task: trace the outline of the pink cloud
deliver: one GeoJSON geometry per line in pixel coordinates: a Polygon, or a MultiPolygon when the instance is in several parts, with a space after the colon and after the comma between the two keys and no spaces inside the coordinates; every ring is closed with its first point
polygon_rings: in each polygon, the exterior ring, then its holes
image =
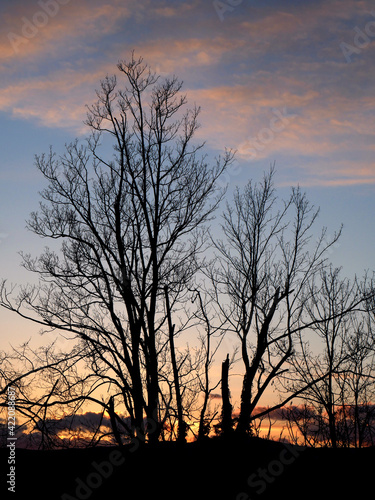
{"type": "MultiPolygon", "coordinates": [[[[98,38],[116,32],[120,22],[130,16],[129,4],[133,3],[132,0],[125,2],[114,0],[110,3],[102,4],[98,2],[90,2],[86,0],[78,3],[72,1],[65,5],[58,5],[58,11],[54,14],[49,14],[44,11],[39,4],[31,3],[24,3],[21,7],[16,5],[9,7],[4,15],[4,20],[8,30],[0,45],[0,60],[24,60],[30,57],[50,56],[63,51],[70,47],[75,40],[79,39],[87,42],[88,38],[98,38]]],[[[85,44],[79,44],[75,49],[79,47],[85,51],[85,44]]]]}
{"type": "MultiPolygon", "coordinates": [[[[239,159],[247,161],[254,159],[254,142],[263,138],[255,159],[268,164],[282,156],[316,157],[318,165],[314,173],[323,182],[373,182],[373,167],[370,162],[360,159],[360,153],[372,153],[373,147],[366,138],[375,125],[374,110],[375,98],[367,96],[353,98],[339,87],[335,90],[323,86],[325,72],[338,64],[342,70],[346,64],[316,59],[294,60],[288,48],[295,47],[299,40],[316,39],[319,30],[327,34],[339,27],[340,21],[350,19],[355,9],[350,1],[346,0],[322,5],[302,5],[290,12],[275,10],[264,15],[262,10],[253,8],[254,16],[235,25],[238,36],[229,36],[229,24],[225,24],[220,33],[211,18],[203,37],[182,35],[171,39],[167,36],[156,39],[146,35],[136,48],[137,55],[143,55],[155,70],[163,75],[175,73],[186,81],[185,87],[191,105],[195,102],[203,107],[200,119],[202,127],[198,132],[198,138],[207,141],[212,148],[220,150],[227,146],[238,150],[239,159]],[[267,56],[269,50],[278,50],[283,58],[271,71],[255,64],[251,72],[246,65],[267,56]],[[332,156],[357,151],[359,156],[354,167],[342,169],[339,159],[332,156]],[[274,110],[294,116],[283,128],[279,122],[277,134],[273,129],[274,110]],[[215,81],[216,75],[226,70],[228,60],[237,61],[233,75],[220,82],[215,81]],[[199,76],[202,71],[206,82],[197,88],[195,75],[199,76]],[[310,82],[305,74],[316,74],[317,82],[310,82]],[[326,180],[327,164],[332,177],[326,180]],[[369,111],[363,120],[363,109],[369,111]]],[[[129,56],[130,50],[125,53],[123,43],[112,42],[99,58],[96,53],[103,37],[125,28],[121,23],[131,18],[135,23],[156,16],[161,27],[171,22],[186,24],[185,15],[192,18],[197,6],[195,2],[176,7],[162,2],[111,1],[104,4],[86,0],[77,4],[72,2],[60,8],[60,12],[15,55],[6,39],[0,42],[0,65],[12,60],[11,73],[5,73],[0,99],[0,109],[20,118],[34,121],[46,127],[66,127],[83,134],[82,121],[86,116],[85,104],[95,100],[94,90],[105,75],[114,73],[116,60],[129,56]],[[24,78],[24,67],[33,67],[47,55],[56,56],[67,51],[79,58],[74,64],[63,63],[57,70],[53,66],[32,77],[24,78]],[[96,41],[92,48],[84,41],[88,39],[96,41]]],[[[15,6],[6,13],[7,27],[20,33],[23,16],[30,18],[35,14],[35,4],[29,4],[21,9],[15,6]]],[[[370,8],[370,2],[362,1],[356,7],[366,10],[370,8]]]]}
{"type": "MultiPolygon", "coordinates": [[[[350,161],[343,165],[342,160],[332,160],[331,155],[362,148],[373,151],[374,147],[363,142],[363,138],[374,123],[364,122],[360,110],[364,108],[340,97],[320,96],[308,89],[303,93],[295,93],[291,90],[277,94],[270,81],[268,87],[239,85],[187,90],[190,106],[195,102],[203,107],[200,119],[202,127],[198,132],[198,139],[207,141],[211,147],[221,150],[226,146],[238,150],[238,157],[243,160],[278,160],[280,155],[303,156],[313,156],[319,159],[313,178],[306,180],[309,184],[340,185],[374,183],[375,166],[359,158],[354,167],[350,161]],[[266,136],[275,115],[273,110],[291,117],[284,126],[279,120],[276,132],[266,136]],[[264,141],[256,151],[256,159],[253,154],[256,141],[263,137],[264,141]]],[[[16,117],[35,121],[47,127],[65,127],[75,130],[79,135],[85,131],[82,124],[86,114],[85,104],[95,100],[94,89],[98,87],[100,79],[107,73],[112,73],[115,69],[114,65],[108,63],[97,66],[94,73],[69,69],[54,71],[47,79],[33,79],[16,83],[3,89],[0,98],[0,109],[9,111],[16,117]]],[[[370,102],[363,104],[369,109],[370,102]]]]}
{"type": "Polygon", "coordinates": [[[103,75],[96,72],[92,74],[67,69],[50,74],[48,78],[35,78],[21,81],[3,88],[0,97],[0,110],[9,112],[15,117],[30,120],[47,127],[56,127],[71,128],[79,132],[82,128],[82,121],[86,115],[85,103],[91,101],[94,94],[94,88],[98,86],[99,80],[103,75]]]}

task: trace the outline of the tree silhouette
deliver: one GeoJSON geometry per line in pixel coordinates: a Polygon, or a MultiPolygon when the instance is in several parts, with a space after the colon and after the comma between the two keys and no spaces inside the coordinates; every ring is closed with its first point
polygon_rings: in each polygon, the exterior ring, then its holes
{"type": "Polygon", "coordinates": [[[233,429],[232,410],[232,406],[230,401],[229,378],[229,368],[230,366],[229,353],[226,358],[222,363],[221,389],[222,395],[222,410],[220,426],[222,435],[226,438],[229,437],[233,429]]]}
{"type": "MultiPolygon", "coordinates": [[[[163,355],[163,365],[172,364],[173,379],[168,381],[174,389],[181,439],[185,435],[179,378],[183,360],[176,361],[171,314],[179,300],[186,300],[186,290],[200,266],[199,255],[205,240],[204,224],[209,221],[223,194],[216,186],[216,181],[233,156],[229,152],[211,168],[201,153],[202,145],[192,141],[198,125],[199,108],[185,110],[186,99],[181,93],[182,84],[175,77],[162,80],[140,59],[135,59],[134,54],[129,62],[123,61],[116,66],[124,83],[121,87],[116,76],[107,76],[101,83],[96,103],[88,107],[87,124],[92,131],[85,144],[73,143],[67,146],[65,154],[59,157],[52,151],[36,158],[36,165],[49,184],[41,194],[43,199],[38,212],[33,212],[27,226],[31,231],[44,238],[62,241],[60,254],[48,249],[38,258],[23,254],[23,266],[40,277],[40,286],[23,287],[14,302],[3,282],[0,305],[29,318],[78,342],[79,348],[74,354],[75,366],[81,365],[81,379],[76,372],[75,392],[68,374],[56,384],[53,397],[37,402],[35,408],[56,404],[90,400],[96,401],[110,413],[116,439],[121,443],[121,432],[156,442],[172,402],[162,395],[165,376],[159,359],[163,355]],[[119,415],[115,408],[125,408],[130,417],[130,427],[119,415]],[[108,154],[108,147],[113,147],[113,154],[108,154]],[[162,401],[170,401],[163,409],[162,401]]],[[[52,354],[41,365],[55,383],[52,354]]]]}
{"type": "MultiPolygon", "coordinates": [[[[184,444],[190,422],[198,421],[198,439],[206,437],[218,412],[209,410],[210,397],[221,381],[211,384],[209,370],[222,340],[236,338],[231,364],[228,356],[222,366],[222,411],[220,425],[224,435],[233,434],[234,421],[230,399],[230,365],[239,361],[243,369],[240,410],[235,431],[240,437],[251,432],[253,422],[299,396],[314,399],[325,407],[332,446],[338,444],[338,405],[344,408],[350,391],[354,399],[354,440],[362,443],[369,428],[365,422],[370,419],[374,360],[373,324],[374,314],[373,281],[350,288],[337,280],[337,273],[329,274],[328,250],[339,238],[341,230],[329,240],[325,228],[314,241],[313,232],[319,214],[299,188],[293,188],[285,201],[275,195],[273,167],[258,185],[250,182],[242,190],[237,189],[223,213],[222,239],[208,237],[207,225],[224,196],[216,181],[234,156],[229,150],[211,166],[194,137],[198,127],[199,108],[186,109],[186,98],[181,94],[182,84],[175,77],[162,80],[133,54],[129,62],[121,61],[117,67],[122,85],[116,76],[107,76],[101,83],[96,102],[89,107],[86,123],[91,132],[85,143],[70,143],[61,157],[51,151],[36,158],[37,167],[47,181],[39,211],[32,213],[27,227],[38,236],[61,243],[60,253],[48,248],[37,258],[22,253],[24,267],[39,277],[39,285],[21,287],[17,296],[4,280],[0,287],[0,306],[42,325],[44,332],[53,332],[65,341],[59,349],[55,342],[33,351],[28,343],[7,353],[0,353],[1,405],[5,408],[7,390],[12,384],[17,390],[17,409],[25,421],[41,432],[43,446],[55,446],[58,439],[51,426],[62,412],[66,417],[76,415],[87,402],[98,404],[103,417],[106,412],[111,431],[95,428],[93,443],[105,437],[122,446],[126,440],[155,443],[167,435],[184,444]],[[308,338],[315,332],[325,340],[325,362],[308,354],[308,338]],[[190,328],[200,341],[200,349],[178,348],[176,337],[190,328]],[[267,389],[273,386],[279,389],[280,401],[260,412],[255,411],[267,389]],[[207,264],[201,255],[208,246],[217,255],[207,264]],[[354,327],[352,313],[361,310],[368,315],[354,327]],[[367,405],[370,411],[364,416],[361,405],[367,405]],[[352,321],[350,333],[345,328],[352,321]]],[[[342,411],[342,427],[348,432],[349,421],[342,411]]]]}
{"type": "Polygon", "coordinates": [[[319,279],[312,281],[305,297],[307,315],[305,319],[309,324],[309,328],[319,340],[319,349],[314,351],[303,338],[303,329],[299,333],[298,351],[291,361],[293,367],[286,376],[288,392],[309,386],[302,394],[302,399],[310,406],[313,424],[317,426],[316,442],[325,443],[335,448],[339,446],[361,446],[365,435],[371,436],[373,423],[368,406],[374,396],[375,358],[374,343],[371,319],[367,305],[373,286],[367,278],[361,283],[355,279],[352,284],[348,279],[340,277],[340,269],[331,267],[326,270],[322,270],[319,279]]]}
{"type": "MultiPolygon", "coordinates": [[[[322,324],[322,318],[309,316],[308,299],[316,290],[311,289],[317,278],[328,266],[328,250],[339,238],[341,230],[331,239],[327,239],[327,232],[324,228],[314,242],[312,231],[320,211],[314,208],[299,188],[293,188],[288,199],[280,202],[277,198],[273,184],[274,170],[273,166],[260,184],[248,183],[242,191],[235,190],[233,204],[228,203],[223,216],[222,230],[224,235],[224,240],[212,240],[217,253],[217,260],[211,269],[212,299],[222,323],[224,335],[237,336],[241,359],[244,367],[240,411],[236,431],[240,434],[249,433],[252,420],[284,404],[307,388],[316,384],[319,380],[309,380],[292,390],[284,400],[260,414],[253,414],[267,388],[279,381],[281,376],[289,371],[289,364],[293,358],[301,333],[322,324]]],[[[353,304],[343,304],[340,313],[342,317],[353,309],[353,304]]],[[[334,320],[337,316],[335,311],[331,311],[323,321],[334,320]]],[[[355,301],[357,306],[367,300],[364,294],[355,301]]]]}

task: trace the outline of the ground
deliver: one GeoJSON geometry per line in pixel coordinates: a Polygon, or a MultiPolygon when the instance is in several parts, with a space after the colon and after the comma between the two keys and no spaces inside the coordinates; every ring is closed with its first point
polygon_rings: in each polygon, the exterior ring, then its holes
{"type": "MultiPolygon", "coordinates": [[[[224,442],[218,439],[211,439],[204,443],[191,443],[182,448],[173,443],[160,443],[160,446],[139,448],[133,445],[122,449],[104,448],[48,451],[16,450],[15,477],[16,493],[9,492],[4,498],[49,500],[126,500],[167,499],[180,500],[218,500],[289,499],[305,497],[322,499],[335,498],[348,499],[368,495],[372,486],[375,448],[360,449],[305,449],[267,440],[255,439],[239,442],[224,442]]],[[[0,453],[2,481],[0,499],[7,490],[6,480],[12,466],[8,464],[9,450],[1,449],[0,453]]]]}

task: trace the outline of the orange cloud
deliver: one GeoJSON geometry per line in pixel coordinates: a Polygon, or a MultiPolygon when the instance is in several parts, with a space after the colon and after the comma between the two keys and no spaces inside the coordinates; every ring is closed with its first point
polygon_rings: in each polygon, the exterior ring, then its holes
{"type": "MultiPolygon", "coordinates": [[[[118,28],[120,22],[130,16],[130,10],[128,6],[132,1],[122,2],[115,0],[103,5],[99,3],[84,1],[78,3],[72,1],[62,6],[55,0],[58,6],[55,13],[43,9],[39,3],[25,4],[21,6],[9,7],[4,15],[3,21],[8,30],[0,45],[0,61],[10,60],[19,61],[32,57],[49,56],[66,51],[71,45],[73,41],[79,39],[87,42],[88,38],[94,38],[103,37],[107,34],[115,33],[118,28]]],[[[80,50],[87,50],[86,44],[79,44],[80,50]]]]}
{"type": "MultiPolygon", "coordinates": [[[[353,107],[350,100],[325,98],[309,90],[304,93],[283,92],[278,95],[270,82],[267,87],[238,85],[187,90],[190,106],[195,102],[203,107],[200,119],[202,127],[198,132],[197,138],[208,142],[211,147],[221,150],[225,147],[237,148],[239,159],[247,161],[255,160],[277,161],[281,155],[294,157],[301,156],[315,157],[317,161],[313,179],[305,179],[308,184],[340,185],[374,183],[374,166],[358,158],[354,165],[348,161],[344,167],[341,160],[331,156],[366,147],[363,137],[373,123],[363,123],[362,106],[353,107]],[[274,131],[271,124],[278,117],[286,116],[285,125],[281,117],[276,122],[274,131]]],[[[85,103],[90,103],[95,99],[94,91],[103,75],[113,72],[114,66],[108,63],[95,68],[95,73],[81,72],[70,69],[57,71],[49,75],[48,80],[35,79],[8,86],[0,95],[0,109],[12,112],[13,116],[33,120],[45,126],[71,128],[79,134],[88,132],[83,127],[82,122],[86,115],[85,103]]],[[[370,144],[367,149],[372,152],[374,147],[370,144]]]]}
{"type": "MultiPolygon", "coordinates": [[[[238,157],[244,161],[259,160],[268,163],[282,157],[313,157],[317,159],[320,182],[373,182],[372,166],[368,159],[360,161],[360,153],[372,154],[374,148],[368,138],[375,125],[375,98],[367,95],[352,97],[343,84],[334,88],[325,86],[326,71],[340,71],[347,78],[345,61],[328,61],[318,58],[294,57],[296,45],[310,38],[316,40],[320,29],[326,35],[353,14],[353,5],[347,0],[320,4],[318,8],[308,4],[284,13],[281,8],[265,14],[261,9],[249,8],[254,15],[246,21],[240,20],[236,26],[236,36],[231,32],[230,23],[224,23],[220,32],[214,10],[203,37],[182,35],[171,38],[166,34],[157,39],[145,32],[145,37],[135,48],[155,70],[163,75],[175,73],[185,80],[189,103],[203,106],[200,120],[203,126],[198,132],[198,138],[207,141],[212,148],[220,150],[227,146],[238,150],[238,157]],[[359,155],[355,170],[348,175],[341,171],[340,155],[346,152],[359,155]],[[268,57],[269,50],[280,54],[280,61],[272,62],[272,70],[258,61],[268,57]],[[275,121],[275,111],[294,119],[275,121]],[[333,178],[323,180],[328,165],[333,178]],[[226,74],[228,64],[233,64],[233,74],[226,74]],[[359,175],[358,164],[367,174],[359,175]],[[309,80],[309,74],[314,74],[315,81],[309,80]]],[[[173,21],[186,27],[184,16],[196,14],[197,2],[173,7],[162,2],[142,2],[113,0],[104,4],[84,0],[78,4],[72,2],[60,7],[60,11],[16,54],[4,37],[0,42],[0,67],[6,68],[0,96],[0,109],[20,118],[31,120],[48,127],[66,127],[83,134],[82,121],[86,116],[85,103],[91,103],[95,98],[94,90],[105,75],[114,73],[117,60],[128,56],[131,48],[125,53],[123,43],[115,40],[103,45],[102,40],[122,29],[128,18],[137,23],[155,16],[161,27],[173,21]],[[68,52],[77,58],[68,64],[62,55],[68,52]],[[51,61],[50,67],[34,71],[35,66],[51,61]],[[62,59],[57,70],[52,64],[59,55],[62,59]],[[24,68],[33,76],[25,77],[24,68]]],[[[9,8],[5,19],[10,30],[21,33],[23,16],[31,20],[35,14],[35,4],[29,4],[23,8],[9,8]]],[[[369,2],[363,1],[360,8],[370,8],[369,2]]]]}
{"type": "Polygon", "coordinates": [[[167,74],[175,74],[179,75],[183,78],[185,74],[188,75],[191,70],[195,70],[198,74],[199,68],[207,68],[219,64],[226,55],[242,49],[246,41],[240,40],[229,40],[220,36],[213,37],[177,39],[173,40],[163,39],[155,41],[147,41],[143,42],[137,46],[137,53],[142,54],[156,71],[167,74]]]}
{"type": "Polygon", "coordinates": [[[25,119],[32,119],[43,126],[54,127],[72,128],[78,131],[82,126],[82,121],[85,117],[85,103],[92,101],[93,89],[98,85],[98,81],[104,74],[83,74],[78,71],[64,70],[52,74],[47,78],[37,78],[25,80],[2,89],[0,96],[0,110],[9,112],[15,117],[25,119]]]}

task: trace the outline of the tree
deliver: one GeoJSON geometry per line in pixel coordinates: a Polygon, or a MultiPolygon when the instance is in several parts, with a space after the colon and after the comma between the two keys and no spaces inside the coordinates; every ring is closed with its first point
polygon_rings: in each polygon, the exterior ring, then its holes
{"type": "Polygon", "coordinates": [[[300,331],[310,325],[302,325],[300,320],[305,310],[305,292],[317,274],[327,266],[326,251],[338,239],[340,232],[327,242],[325,228],[313,245],[311,230],[319,214],[299,188],[293,188],[289,198],[277,206],[278,202],[273,185],[274,169],[273,167],[258,186],[249,181],[242,192],[238,188],[235,192],[233,205],[228,204],[223,216],[222,230],[226,240],[213,241],[217,254],[217,261],[211,270],[212,294],[218,313],[224,326],[224,336],[234,332],[238,339],[244,371],[241,396],[241,405],[236,432],[241,433],[249,432],[254,411],[266,389],[276,382],[288,368],[287,362],[294,356],[294,345],[300,331]]]}
{"type": "Polygon", "coordinates": [[[337,423],[340,443],[349,446],[361,447],[365,445],[374,445],[375,437],[375,407],[373,403],[375,396],[375,340],[373,335],[372,316],[366,312],[357,312],[350,317],[350,328],[349,335],[345,342],[345,348],[347,355],[344,365],[338,372],[337,381],[340,397],[342,421],[337,423]]]}
{"type": "Polygon", "coordinates": [[[220,382],[213,386],[210,383],[209,371],[215,355],[221,343],[222,337],[217,343],[215,347],[212,347],[213,340],[216,334],[220,334],[220,325],[217,325],[214,318],[209,316],[209,307],[207,303],[207,293],[206,300],[203,300],[201,290],[195,290],[196,295],[194,299],[198,301],[199,306],[194,315],[197,320],[199,325],[204,326],[205,333],[200,333],[200,338],[203,355],[202,363],[204,367],[203,374],[197,371],[197,376],[199,383],[200,392],[203,393],[203,402],[200,410],[199,421],[198,440],[201,440],[209,435],[211,429],[211,425],[216,416],[217,412],[215,410],[212,415],[207,416],[211,393],[216,389],[220,382]]]}
{"type": "MultiPolygon", "coordinates": [[[[175,77],[161,81],[141,59],[136,60],[133,55],[129,62],[122,61],[116,66],[125,83],[120,88],[116,76],[107,76],[101,83],[96,103],[88,107],[87,125],[92,131],[84,145],[76,141],[66,147],[65,155],[59,157],[51,151],[36,158],[36,165],[49,184],[41,194],[43,199],[38,212],[32,213],[27,227],[39,237],[62,241],[60,254],[47,248],[39,258],[23,255],[23,266],[40,277],[40,285],[22,287],[18,297],[13,300],[4,283],[1,288],[1,305],[41,324],[46,329],[64,333],[71,340],[78,341],[82,374],[80,393],[68,396],[65,402],[92,399],[109,412],[114,423],[117,439],[124,430],[132,436],[147,436],[150,441],[157,441],[160,434],[161,411],[160,398],[162,377],[159,364],[160,352],[168,345],[173,367],[173,385],[176,392],[179,418],[182,426],[181,401],[173,339],[175,334],[170,321],[172,309],[184,295],[199,266],[199,253],[203,248],[205,237],[204,225],[212,216],[223,194],[216,187],[216,181],[233,157],[229,151],[211,167],[200,153],[203,145],[194,143],[194,135],[198,127],[199,108],[185,111],[186,99],[181,93],[182,83],[175,77]],[[115,409],[125,409],[130,418],[130,428],[115,409]],[[113,155],[108,157],[107,146],[113,146],[113,155]],[[147,416],[147,426],[142,424],[147,416]]],[[[38,369],[51,370],[53,362],[47,359],[38,369]]],[[[44,405],[51,406],[60,398],[56,392],[44,405]]]]}
{"type": "Polygon", "coordinates": [[[371,335],[370,318],[366,304],[372,295],[371,287],[364,282],[360,283],[355,279],[353,283],[340,277],[340,269],[331,267],[322,271],[309,285],[308,296],[305,297],[305,315],[302,321],[309,326],[310,338],[313,332],[320,341],[318,349],[314,352],[304,338],[304,329],[299,330],[299,351],[291,361],[293,368],[287,376],[288,382],[288,389],[294,391],[306,386],[301,398],[320,416],[320,441],[326,441],[331,447],[348,446],[358,443],[358,435],[364,433],[360,429],[359,416],[361,406],[370,402],[369,391],[374,379],[374,342],[371,335]]]}
{"type": "Polygon", "coordinates": [[[229,355],[228,353],[226,359],[222,363],[221,389],[222,397],[222,410],[220,426],[223,437],[228,438],[228,437],[232,431],[233,426],[232,415],[232,406],[230,402],[229,377],[229,370],[230,364],[229,355]]]}

